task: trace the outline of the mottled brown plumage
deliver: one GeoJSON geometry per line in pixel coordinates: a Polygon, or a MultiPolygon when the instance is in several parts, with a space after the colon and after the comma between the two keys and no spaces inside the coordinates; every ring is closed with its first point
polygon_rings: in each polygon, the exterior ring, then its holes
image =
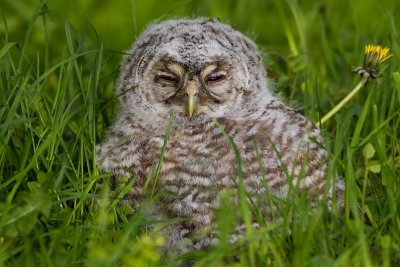
{"type": "Polygon", "coordinates": [[[244,185],[250,195],[265,194],[266,190],[279,197],[286,198],[290,181],[307,194],[314,204],[321,198],[326,183],[327,153],[321,146],[323,142],[318,128],[292,109],[286,106],[272,95],[260,54],[252,41],[238,32],[216,20],[200,18],[192,20],[173,20],[152,26],[139,37],[123,61],[117,93],[120,97],[120,111],[104,142],[98,146],[97,161],[102,170],[114,173],[116,188],[121,177],[137,180],[133,188],[123,201],[135,207],[143,202],[144,186],[149,177],[148,192],[155,182],[155,176],[165,138],[169,117],[172,122],[171,129],[156,186],[161,199],[156,205],[155,217],[172,217],[193,218],[192,221],[178,223],[166,232],[169,247],[174,248],[185,245],[189,251],[210,245],[214,242],[212,238],[205,238],[193,243],[187,238],[200,229],[213,223],[213,209],[218,208],[221,189],[236,188],[233,178],[237,176],[238,164],[233,150],[223,133],[213,121],[214,117],[237,146],[243,163],[244,185]],[[257,147],[262,168],[256,154],[257,147]]]}

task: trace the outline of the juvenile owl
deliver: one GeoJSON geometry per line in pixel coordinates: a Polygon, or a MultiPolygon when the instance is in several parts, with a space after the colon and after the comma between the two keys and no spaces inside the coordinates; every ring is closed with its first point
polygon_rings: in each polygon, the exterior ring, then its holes
{"type": "MultiPolygon", "coordinates": [[[[272,95],[260,54],[254,42],[237,31],[215,19],[200,18],[192,19],[169,20],[150,27],[139,36],[123,60],[120,76],[116,91],[119,98],[120,110],[103,143],[97,147],[97,162],[102,171],[114,173],[114,186],[117,191],[121,178],[135,179],[135,185],[122,201],[135,207],[146,201],[145,195],[154,187],[161,197],[156,205],[158,217],[192,219],[177,224],[167,233],[168,246],[172,248],[203,227],[213,225],[213,211],[218,207],[221,189],[235,190],[239,164],[225,134],[232,138],[241,155],[244,187],[250,195],[255,194],[262,195],[268,192],[283,198],[287,196],[289,181],[316,202],[320,199],[326,183],[327,153],[321,146],[323,141],[316,126],[272,95]],[[165,139],[169,122],[171,126],[168,138],[165,139]]],[[[192,244],[194,249],[209,245],[210,240],[192,244]]]]}

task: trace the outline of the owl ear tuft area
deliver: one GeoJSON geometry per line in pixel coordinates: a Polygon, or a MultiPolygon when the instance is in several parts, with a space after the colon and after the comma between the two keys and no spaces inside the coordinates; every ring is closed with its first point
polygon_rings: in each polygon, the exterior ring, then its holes
{"type": "Polygon", "coordinates": [[[245,82],[243,86],[241,86],[242,91],[243,90],[247,90],[249,89],[250,81],[250,76],[249,71],[245,63],[239,55],[234,52],[232,52],[232,55],[237,58],[237,59],[239,62],[245,76],[244,78],[244,82],[245,82]]]}
{"type": "Polygon", "coordinates": [[[143,73],[144,71],[145,70],[141,69],[142,63],[146,61],[148,57],[152,54],[153,50],[154,49],[150,49],[141,57],[136,66],[135,75],[135,83],[140,80],[140,69],[143,73]]]}
{"type": "Polygon", "coordinates": [[[128,91],[132,88],[137,86],[139,70],[141,65],[146,59],[149,55],[152,49],[148,49],[141,57],[140,53],[144,50],[142,49],[137,50],[136,43],[125,55],[120,70],[120,75],[117,82],[116,91],[117,95],[119,95],[126,91],[128,91]]]}

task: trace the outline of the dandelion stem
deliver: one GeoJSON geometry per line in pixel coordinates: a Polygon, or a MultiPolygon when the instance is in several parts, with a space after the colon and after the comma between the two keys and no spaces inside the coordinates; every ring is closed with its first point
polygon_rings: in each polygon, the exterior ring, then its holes
{"type": "Polygon", "coordinates": [[[368,76],[363,76],[361,80],[360,81],[348,95],[338,104],[332,109],[321,119],[320,124],[321,125],[327,121],[337,112],[357,93],[361,88],[365,85],[369,78],[368,76]]]}

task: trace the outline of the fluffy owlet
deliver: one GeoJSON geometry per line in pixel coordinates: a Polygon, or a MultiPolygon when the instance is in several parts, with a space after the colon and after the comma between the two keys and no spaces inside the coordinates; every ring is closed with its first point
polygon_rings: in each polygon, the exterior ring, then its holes
{"type": "MultiPolygon", "coordinates": [[[[170,230],[167,238],[169,247],[173,247],[203,227],[213,223],[213,212],[218,206],[221,189],[236,189],[234,178],[238,173],[238,164],[235,154],[224,133],[228,135],[238,148],[242,162],[244,188],[251,194],[265,194],[266,190],[278,197],[286,197],[289,186],[288,181],[317,201],[322,194],[326,183],[327,153],[321,146],[322,140],[319,129],[306,119],[272,95],[260,54],[254,42],[229,26],[214,19],[190,19],[170,20],[150,27],[139,36],[123,60],[120,76],[116,91],[121,109],[104,142],[97,147],[97,161],[101,170],[113,173],[116,191],[121,178],[136,179],[133,188],[122,200],[136,207],[153,187],[161,194],[157,205],[158,216],[168,218],[191,218],[191,220],[178,223],[170,230]],[[165,138],[169,121],[171,125],[169,135],[165,138]],[[164,140],[168,142],[163,151],[164,140]]],[[[193,243],[193,249],[208,245],[203,239],[202,243],[193,243]]]]}

